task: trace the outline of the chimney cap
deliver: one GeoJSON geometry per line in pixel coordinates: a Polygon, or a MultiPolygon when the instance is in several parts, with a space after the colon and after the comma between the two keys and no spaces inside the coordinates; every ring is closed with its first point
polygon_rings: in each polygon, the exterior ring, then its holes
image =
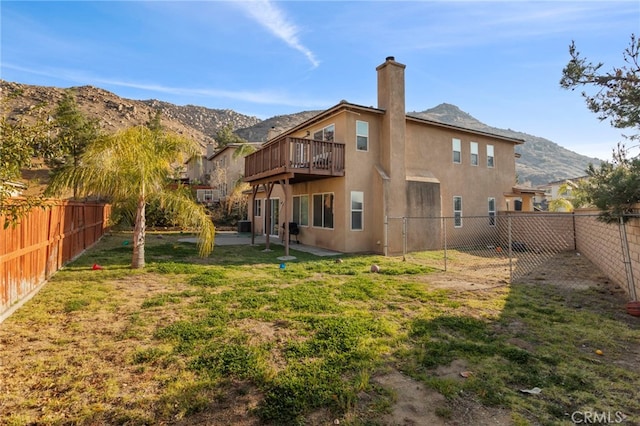
{"type": "Polygon", "coordinates": [[[393,56],[389,56],[384,60],[389,61],[395,61],[395,57],[393,56]]]}

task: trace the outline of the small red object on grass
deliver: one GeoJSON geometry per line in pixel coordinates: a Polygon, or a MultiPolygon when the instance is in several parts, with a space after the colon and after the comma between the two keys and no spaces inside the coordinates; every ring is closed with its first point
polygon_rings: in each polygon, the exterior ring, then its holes
{"type": "Polygon", "coordinates": [[[95,270],[102,270],[103,268],[103,267],[97,264],[93,264],[92,269],[95,270]]]}

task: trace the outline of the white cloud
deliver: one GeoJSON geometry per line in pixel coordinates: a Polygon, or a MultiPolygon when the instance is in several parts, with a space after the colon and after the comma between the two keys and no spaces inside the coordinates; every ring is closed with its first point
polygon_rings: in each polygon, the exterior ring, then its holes
{"type": "Polygon", "coordinates": [[[315,69],[320,63],[313,52],[302,44],[298,38],[299,28],[292,22],[288,18],[283,10],[279,8],[269,0],[256,0],[252,1],[242,1],[234,3],[239,6],[253,19],[277,37],[284,41],[288,45],[294,49],[304,54],[311,63],[315,69]]]}

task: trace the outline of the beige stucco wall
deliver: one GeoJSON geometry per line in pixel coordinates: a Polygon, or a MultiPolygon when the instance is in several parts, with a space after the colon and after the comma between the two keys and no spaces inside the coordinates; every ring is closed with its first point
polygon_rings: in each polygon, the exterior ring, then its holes
{"type": "Polygon", "coordinates": [[[407,128],[407,168],[410,174],[428,173],[441,182],[442,216],[453,217],[453,196],[461,196],[463,201],[463,216],[486,216],[488,212],[488,197],[496,197],[496,210],[506,210],[505,192],[511,192],[515,182],[515,168],[514,143],[455,130],[446,129],[409,121],[407,128]],[[453,163],[452,144],[453,137],[461,140],[461,164],[453,163]],[[475,166],[470,164],[470,142],[478,142],[479,165],[475,166]],[[493,145],[495,166],[491,168],[487,167],[486,145],[493,145]]]}

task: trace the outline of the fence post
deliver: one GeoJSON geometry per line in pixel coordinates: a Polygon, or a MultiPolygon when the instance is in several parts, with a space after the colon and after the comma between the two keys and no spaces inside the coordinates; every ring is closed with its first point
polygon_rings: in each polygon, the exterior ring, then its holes
{"type": "Polygon", "coordinates": [[[513,260],[512,245],[513,247],[512,240],[512,217],[509,213],[508,216],[508,243],[509,265],[509,269],[510,277],[509,281],[511,285],[513,282],[513,260]]]}
{"type": "Polygon", "coordinates": [[[446,273],[447,269],[447,237],[446,218],[442,216],[442,221],[443,225],[442,225],[444,240],[444,270],[446,273]]]}
{"type": "Polygon", "coordinates": [[[635,282],[632,268],[630,255],[628,241],[624,219],[621,215],[619,222],[619,229],[621,241],[623,258],[623,262],[625,266],[625,270],[629,289],[629,294],[632,301],[637,301],[637,296],[635,286],[635,282]]]}

